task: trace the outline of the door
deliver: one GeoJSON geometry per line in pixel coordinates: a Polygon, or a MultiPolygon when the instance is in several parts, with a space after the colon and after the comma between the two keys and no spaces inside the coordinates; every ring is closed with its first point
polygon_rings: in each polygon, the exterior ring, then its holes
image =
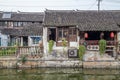
{"type": "Polygon", "coordinates": [[[48,40],[51,40],[56,41],[56,28],[48,28],[48,40]]]}

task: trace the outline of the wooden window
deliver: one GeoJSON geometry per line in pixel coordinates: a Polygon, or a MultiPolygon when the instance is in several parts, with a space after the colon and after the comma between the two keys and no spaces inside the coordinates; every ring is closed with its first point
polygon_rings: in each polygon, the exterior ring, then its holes
{"type": "Polygon", "coordinates": [[[76,41],[77,39],[77,32],[76,28],[72,27],[74,28],[69,28],[69,40],[72,41],[76,41]]]}
{"type": "Polygon", "coordinates": [[[65,27],[61,27],[57,28],[58,32],[57,30],[58,33],[58,37],[57,35],[58,40],[62,40],[64,37],[67,41],[68,35],[68,29],[65,27]]]}

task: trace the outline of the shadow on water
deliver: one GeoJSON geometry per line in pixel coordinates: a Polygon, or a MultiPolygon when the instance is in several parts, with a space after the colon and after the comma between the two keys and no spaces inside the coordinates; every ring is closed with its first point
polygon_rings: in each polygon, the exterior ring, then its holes
{"type": "Polygon", "coordinates": [[[37,69],[0,69],[0,80],[120,80],[120,70],[112,69],[88,69],[72,68],[41,68],[37,69]]]}

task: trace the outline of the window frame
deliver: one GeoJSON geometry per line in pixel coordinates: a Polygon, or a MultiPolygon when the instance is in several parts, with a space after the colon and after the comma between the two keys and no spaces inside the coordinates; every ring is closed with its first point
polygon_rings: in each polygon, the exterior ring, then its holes
{"type": "Polygon", "coordinates": [[[66,27],[57,27],[57,41],[60,42],[61,42],[64,37],[67,41],[68,39],[68,28],[66,27]]]}
{"type": "Polygon", "coordinates": [[[36,45],[34,44],[39,44],[39,43],[41,39],[42,41],[42,37],[38,36],[32,36],[30,37],[32,41],[32,44],[36,45]],[[39,39],[39,40],[37,39],[38,37],[39,39]]]}

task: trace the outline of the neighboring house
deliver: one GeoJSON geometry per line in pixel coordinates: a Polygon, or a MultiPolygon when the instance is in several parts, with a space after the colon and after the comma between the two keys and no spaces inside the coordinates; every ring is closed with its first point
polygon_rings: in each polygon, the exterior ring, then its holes
{"type": "Polygon", "coordinates": [[[8,40],[9,41],[5,44],[12,45],[19,44],[21,46],[32,46],[36,44],[38,44],[39,41],[42,40],[42,32],[43,34],[42,29],[43,29],[42,25],[44,13],[40,12],[42,13],[25,12],[18,12],[20,13],[14,12],[1,12],[0,15],[0,27],[2,27],[1,33],[5,35],[9,35],[8,40]]]}
{"type": "Polygon", "coordinates": [[[106,41],[107,39],[107,46],[110,47],[115,47],[117,42],[120,41],[120,36],[118,35],[120,30],[120,11],[100,11],[82,11],[76,10],[78,11],[72,10],[46,10],[45,13],[44,25],[43,32],[44,50],[45,53],[49,52],[48,51],[48,44],[47,44],[49,40],[54,40],[55,44],[53,49],[62,49],[62,40],[63,38],[66,39],[68,49],[69,48],[78,48],[80,44],[84,44],[86,46],[87,50],[99,50],[98,42],[101,38],[101,35],[106,41]]]}

